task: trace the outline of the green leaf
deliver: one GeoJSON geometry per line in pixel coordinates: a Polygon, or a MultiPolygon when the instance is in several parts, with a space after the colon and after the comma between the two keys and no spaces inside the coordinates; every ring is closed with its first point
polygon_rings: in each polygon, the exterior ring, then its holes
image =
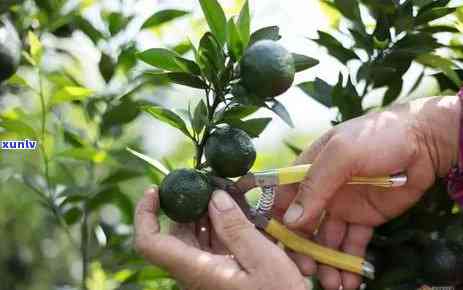
{"type": "Polygon", "coordinates": [[[196,75],[200,75],[200,70],[197,64],[190,60],[183,58],[178,55],[173,51],[167,49],[159,48],[153,48],[137,54],[138,58],[144,62],[152,66],[162,69],[175,72],[185,72],[190,73],[196,75]]]}
{"type": "Polygon", "coordinates": [[[162,10],[155,13],[144,22],[141,28],[141,29],[152,28],[156,27],[160,25],[189,14],[189,12],[188,11],[173,9],[165,9],[167,10],[162,10]]]}
{"type": "Polygon", "coordinates": [[[355,41],[355,47],[361,48],[367,51],[367,53],[372,54],[373,54],[374,44],[373,38],[369,35],[365,33],[358,32],[358,31],[353,29],[349,29],[350,33],[351,33],[353,38],[355,41]]]}
{"type": "Polygon", "coordinates": [[[134,206],[132,201],[127,195],[122,192],[118,186],[111,186],[104,189],[93,196],[86,202],[87,206],[87,209],[91,212],[96,210],[107,204],[111,203],[117,206],[118,209],[120,210],[124,217],[124,219],[127,224],[131,224],[133,222],[133,218],[134,206]]]}
{"type": "Polygon", "coordinates": [[[19,120],[14,120],[2,118],[0,118],[0,127],[5,129],[6,131],[14,133],[20,137],[21,138],[32,138],[36,139],[37,135],[34,129],[30,126],[24,122],[19,120]]]}
{"type": "Polygon", "coordinates": [[[107,23],[108,21],[108,28],[109,30],[111,35],[115,35],[124,29],[125,29],[129,22],[131,21],[132,17],[127,17],[122,14],[122,13],[117,12],[113,12],[108,15],[107,23]]]}
{"type": "Polygon", "coordinates": [[[84,161],[91,161],[95,163],[101,163],[107,159],[108,157],[106,152],[102,150],[100,150],[90,147],[82,147],[80,148],[71,148],[63,151],[57,154],[58,157],[70,158],[72,159],[84,161]]]}
{"type": "Polygon", "coordinates": [[[83,141],[81,137],[78,133],[73,131],[72,129],[64,127],[63,137],[65,142],[73,146],[74,147],[83,147],[85,146],[85,142],[83,141]]]}
{"type": "Polygon", "coordinates": [[[83,214],[82,210],[80,208],[76,207],[71,207],[63,213],[64,221],[65,219],[66,224],[71,225],[72,225],[78,222],[82,216],[83,214]]]}
{"type": "Polygon", "coordinates": [[[64,87],[54,94],[51,100],[51,101],[50,105],[54,105],[65,102],[76,101],[80,101],[84,100],[90,96],[94,93],[93,90],[87,88],[75,86],[66,86],[68,87],[64,87]]]}
{"type": "Polygon", "coordinates": [[[147,76],[155,80],[160,81],[165,81],[178,84],[187,86],[199,89],[203,89],[208,88],[207,84],[200,78],[192,74],[183,72],[170,72],[166,73],[152,72],[148,72],[143,73],[147,76]]]}
{"type": "Polygon", "coordinates": [[[386,106],[390,104],[395,101],[400,94],[402,89],[402,85],[403,83],[402,78],[398,78],[393,82],[391,84],[388,88],[383,98],[382,105],[382,106],[386,106]]]}
{"type": "Polygon", "coordinates": [[[35,35],[32,31],[28,31],[28,40],[30,48],[29,53],[32,58],[32,59],[35,62],[32,64],[36,65],[40,64],[43,54],[43,46],[36,34],[35,35]]]}
{"type": "Polygon", "coordinates": [[[102,184],[113,184],[126,181],[135,178],[139,177],[144,176],[144,173],[128,169],[122,168],[120,168],[101,181],[102,184]]]}
{"type": "Polygon", "coordinates": [[[251,34],[250,38],[249,45],[250,46],[256,42],[262,40],[272,40],[277,41],[282,38],[281,37],[279,33],[279,27],[277,26],[268,26],[270,27],[266,27],[259,29],[251,34]]]}
{"type": "Polygon", "coordinates": [[[410,31],[414,28],[414,24],[413,5],[412,1],[408,0],[404,2],[398,7],[396,12],[393,18],[393,25],[395,28],[397,32],[396,33],[398,34],[404,31],[410,31]]]}
{"type": "Polygon", "coordinates": [[[208,118],[207,119],[208,113],[208,109],[204,101],[201,99],[198,103],[194,111],[193,119],[192,120],[192,124],[194,131],[198,134],[200,134],[203,129],[207,124],[208,118]]]}
{"type": "Polygon", "coordinates": [[[454,68],[454,63],[450,60],[435,54],[425,54],[417,57],[416,61],[424,65],[439,69],[451,80],[458,86],[461,86],[461,80],[458,74],[454,71],[453,66],[454,68]]]}
{"type": "Polygon", "coordinates": [[[221,112],[222,116],[222,118],[227,119],[233,118],[237,119],[241,119],[246,117],[256,112],[259,108],[258,106],[236,104],[227,110],[223,112],[221,112]]]}
{"type": "Polygon", "coordinates": [[[187,41],[183,41],[172,47],[171,50],[175,51],[176,53],[180,55],[184,55],[185,54],[193,49],[191,42],[187,41]]]}
{"type": "Polygon", "coordinates": [[[9,85],[22,87],[26,87],[30,88],[30,86],[25,79],[18,75],[19,74],[15,74],[9,78],[6,82],[9,85]]]}
{"type": "Polygon", "coordinates": [[[204,73],[208,80],[216,87],[220,86],[219,74],[221,74],[225,69],[225,56],[222,49],[220,45],[214,36],[210,32],[206,32],[203,36],[200,41],[199,47],[197,55],[197,60],[200,65],[201,69],[204,73]]]}
{"type": "Polygon", "coordinates": [[[139,281],[150,281],[157,280],[165,278],[172,278],[172,276],[165,270],[156,266],[148,266],[142,268],[139,273],[138,278],[139,281]]]}
{"type": "Polygon", "coordinates": [[[334,0],[334,4],[337,9],[347,18],[351,20],[355,21],[355,23],[359,25],[363,25],[361,18],[359,5],[359,1],[355,0],[334,0]]]}
{"type": "Polygon", "coordinates": [[[238,61],[241,57],[243,53],[244,48],[242,40],[238,30],[238,28],[233,19],[232,17],[228,22],[227,27],[227,43],[229,50],[231,53],[233,60],[238,61]]]}
{"type": "Polygon", "coordinates": [[[275,99],[274,98],[272,106],[268,108],[272,111],[277,115],[287,124],[292,128],[294,128],[294,124],[287,110],[285,107],[283,107],[285,106],[275,99]]]}
{"type": "Polygon", "coordinates": [[[159,120],[170,125],[175,128],[179,129],[181,131],[187,136],[191,137],[191,136],[188,130],[184,121],[174,112],[166,108],[161,107],[157,106],[144,106],[140,108],[154,117],[159,120]]]}
{"type": "Polygon", "coordinates": [[[422,8],[427,5],[428,5],[433,2],[439,1],[441,0],[412,0],[414,5],[418,6],[418,7],[422,8]]]}
{"type": "Polygon", "coordinates": [[[332,96],[333,104],[338,107],[340,113],[342,117],[342,121],[346,121],[353,118],[357,117],[363,114],[362,104],[361,99],[358,94],[349,76],[347,83],[345,87],[343,87],[343,78],[341,73],[337,84],[332,91],[332,96]]]}
{"type": "Polygon", "coordinates": [[[104,53],[102,53],[101,58],[99,64],[99,70],[103,78],[106,82],[109,82],[114,74],[115,70],[115,64],[112,58],[108,55],[104,53]]]}
{"type": "Polygon", "coordinates": [[[249,2],[250,1],[246,0],[241,10],[238,20],[237,24],[239,29],[239,33],[241,37],[243,44],[243,45],[245,49],[249,43],[250,39],[250,21],[251,23],[250,16],[249,2]]]}
{"type": "Polygon", "coordinates": [[[80,30],[82,30],[93,42],[93,43],[97,44],[99,40],[103,39],[104,37],[103,33],[101,32],[97,29],[87,20],[83,17],[81,16],[77,16],[74,21],[80,30]]]}
{"type": "Polygon", "coordinates": [[[255,138],[259,136],[265,129],[272,119],[273,118],[259,118],[251,119],[243,121],[239,119],[232,118],[224,120],[226,121],[224,122],[230,125],[230,126],[238,128],[243,130],[248,133],[251,137],[255,138]]]}
{"type": "Polygon", "coordinates": [[[298,87],[315,100],[329,108],[333,106],[331,94],[332,94],[333,87],[321,79],[317,78],[313,81],[305,82],[298,85],[298,87]]]}
{"type": "Polygon", "coordinates": [[[376,24],[375,29],[373,33],[373,36],[376,41],[375,43],[378,47],[379,48],[385,48],[387,45],[391,37],[390,32],[391,25],[390,16],[386,11],[380,10],[376,18],[376,24]]]}
{"type": "Polygon", "coordinates": [[[209,26],[211,31],[221,45],[222,47],[226,43],[227,25],[226,17],[224,12],[222,8],[217,0],[199,0],[201,7],[207,22],[209,26]]]}
{"type": "Polygon", "coordinates": [[[79,84],[69,73],[63,72],[55,72],[47,74],[46,75],[48,80],[54,84],[58,88],[70,86],[79,86],[79,84]]]}
{"type": "Polygon", "coordinates": [[[297,156],[301,154],[303,150],[297,146],[287,141],[284,142],[284,143],[288,148],[289,149],[291,150],[293,154],[297,155],[297,156]]]}
{"type": "Polygon", "coordinates": [[[418,88],[425,76],[425,69],[422,69],[421,73],[419,75],[416,79],[416,80],[413,85],[406,94],[406,96],[408,96],[410,95],[418,88]]]}
{"type": "Polygon", "coordinates": [[[319,61],[313,58],[303,55],[295,53],[292,53],[294,60],[296,71],[297,72],[299,72],[310,68],[319,64],[319,61]]]}
{"type": "Polygon", "coordinates": [[[339,41],[329,34],[321,31],[318,31],[319,38],[313,40],[318,44],[325,47],[328,51],[328,53],[337,59],[343,64],[345,64],[350,60],[359,58],[356,53],[351,50],[344,47],[339,41]]]}
{"type": "Polygon", "coordinates": [[[140,114],[139,103],[133,100],[131,96],[132,91],[118,99],[117,103],[113,102],[109,105],[107,109],[102,116],[101,127],[101,132],[105,135],[109,133],[111,128],[116,128],[120,126],[128,123],[134,120],[140,114]]]}
{"type": "MultiPolygon", "coordinates": [[[[431,76],[435,77],[438,82],[440,90],[441,91],[451,90],[455,92],[456,92],[460,89],[460,85],[455,84],[453,81],[448,78],[446,74],[445,74],[441,72],[439,73],[434,74],[431,76]]],[[[462,80],[463,78],[463,70],[454,70],[458,75],[462,80]]]]}
{"type": "Polygon", "coordinates": [[[444,25],[435,25],[431,26],[425,26],[419,29],[419,31],[435,34],[434,33],[448,32],[451,33],[458,33],[459,31],[458,29],[452,26],[444,25]]]}
{"type": "MultiPolygon", "coordinates": [[[[395,43],[393,47],[393,53],[400,54],[407,54],[411,56],[416,56],[416,54],[422,54],[429,53],[435,49],[441,46],[433,36],[429,34],[425,33],[414,33],[412,34],[410,33],[395,43]]],[[[391,56],[387,55],[386,58],[391,56]]]]}
{"type": "Polygon", "coordinates": [[[425,24],[432,21],[443,17],[456,11],[456,8],[440,7],[438,8],[434,8],[430,10],[428,10],[422,13],[417,15],[415,19],[415,25],[418,25],[425,24]]]}
{"type": "Polygon", "coordinates": [[[141,159],[146,162],[150,165],[158,172],[165,176],[169,174],[169,170],[160,162],[159,161],[152,158],[136,151],[132,149],[128,148],[126,148],[126,150],[135,156],[141,159]]]}
{"type": "MultiPolygon", "coordinates": [[[[423,1],[426,2],[419,6],[423,6],[419,9],[419,14],[432,9],[434,8],[445,7],[451,1],[449,0],[431,0],[427,1],[423,1]]],[[[416,0],[413,2],[417,2],[416,0]]]]}
{"type": "Polygon", "coordinates": [[[131,71],[131,69],[135,66],[137,59],[136,54],[137,50],[134,44],[132,43],[123,48],[118,57],[117,62],[117,69],[122,71],[123,74],[126,74],[131,71]]]}

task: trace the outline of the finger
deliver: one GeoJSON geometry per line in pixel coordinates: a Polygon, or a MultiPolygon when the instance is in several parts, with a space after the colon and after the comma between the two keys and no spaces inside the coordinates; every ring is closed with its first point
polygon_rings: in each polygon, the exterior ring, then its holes
{"type": "Polygon", "coordinates": [[[289,249],[285,249],[288,256],[296,265],[303,276],[310,276],[314,275],[317,271],[317,265],[315,261],[309,257],[295,252],[289,249]]]}
{"type": "Polygon", "coordinates": [[[313,230],[322,212],[338,189],[350,179],[354,170],[354,165],[355,155],[349,144],[338,137],[332,137],[314,162],[310,170],[304,179],[300,184],[297,196],[286,212],[284,218],[285,223],[294,228],[305,226],[313,230]]]}
{"type": "Polygon", "coordinates": [[[195,225],[192,223],[172,223],[170,226],[169,230],[169,234],[173,236],[174,236],[188,245],[198,248],[200,247],[196,234],[195,229],[195,225]]]}
{"type": "Polygon", "coordinates": [[[222,274],[217,268],[217,262],[212,255],[201,251],[198,249],[188,245],[176,238],[172,236],[160,233],[160,229],[159,224],[155,218],[159,203],[158,192],[157,189],[148,190],[137,206],[135,217],[135,246],[138,252],[153,264],[159,265],[165,268],[177,278],[184,281],[198,281],[199,284],[205,275],[211,279],[215,279],[222,274]],[[201,273],[201,277],[197,276],[201,273]]]}
{"type": "Polygon", "coordinates": [[[211,249],[210,224],[208,216],[207,215],[202,218],[196,224],[196,232],[198,239],[199,244],[201,249],[207,251],[211,249]]]}
{"type": "Polygon", "coordinates": [[[222,241],[220,239],[216,232],[212,227],[211,230],[211,248],[213,252],[213,253],[217,254],[226,255],[230,254],[230,252],[226,247],[222,241]]]}
{"type": "MultiPolygon", "coordinates": [[[[346,235],[343,242],[342,248],[344,252],[354,255],[362,257],[365,255],[366,249],[370,240],[371,240],[373,232],[372,228],[367,226],[355,224],[348,225],[348,227],[346,235]]],[[[345,271],[341,273],[342,279],[342,285],[345,290],[349,290],[358,289],[363,279],[360,276],[353,273],[345,271]]]]}
{"type": "MultiPolygon", "coordinates": [[[[298,191],[298,184],[290,184],[286,185],[280,186],[277,189],[277,193],[275,202],[274,211],[275,219],[282,220],[284,214],[288,208],[290,204],[294,199],[298,191]]],[[[311,144],[309,148],[301,153],[297,158],[293,164],[294,165],[308,164],[313,162],[333,135],[334,130],[330,130],[321,137],[311,144]]]]}
{"type": "MultiPolygon", "coordinates": [[[[317,235],[316,240],[321,244],[333,249],[339,249],[343,241],[346,230],[346,224],[342,221],[328,216],[325,221],[321,225],[317,235]]],[[[342,283],[340,271],[332,267],[325,265],[320,265],[318,269],[318,276],[323,287],[327,290],[338,290],[342,283]]]]}
{"type": "Polygon", "coordinates": [[[209,212],[212,223],[219,238],[235,257],[245,270],[252,272],[258,270],[269,269],[280,260],[285,259],[284,252],[264,237],[249,221],[231,197],[225,191],[218,190],[213,193],[212,201],[209,205],[209,212]]]}

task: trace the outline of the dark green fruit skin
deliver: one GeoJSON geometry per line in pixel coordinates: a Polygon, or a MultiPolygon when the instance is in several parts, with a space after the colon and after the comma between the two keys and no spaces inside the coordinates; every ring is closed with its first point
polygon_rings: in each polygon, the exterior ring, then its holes
{"type": "Polygon", "coordinates": [[[168,217],[177,222],[184,223],[194,222],[200,219],[207,210],[209,201],[214,188],[210,183],[206,175],[194,169],[179,169],[173,171],[166,176],[162,182],[159,189],[160,199],[160,205],[168,217]]]}
{"type": "Polygon", "coordinates": [[[250,136],[245,131],[235,128],[227,127],[225,128],[217,128],[208,139],[205,146],[205,154],[207,162],[215,172],[222,177],[234,177],[241,176],[247,173],[252,166],[256,158],[256,152],[250,136]]]}
{"type": "Polygon", "coordinates": [[[423,256],[424,277],[430,285],[441,286],[455,286],[463,283],[463,245],[453,242],[445,240],[437,240],[432,242],[424,249],[423,256]]]}
{"type": "Polygon", "coordinates": [[[18,34],[12,25],[8,20],[4,19],[0,19],[0,83],[9,78],[15,73],[19,65],[21,54],[21,45],[18,34]]]}
{"type": "Polygon", "coordinates": [[[263,40],[257,42],[247,49],[241,61],[240,66],[241,77],[244,87],[261,98],[265,99],[272,98],[281,94],[288,90],[291,86],[294,80],[295,70],[294,60],[291,53],[287,51],[284,47],[274,41],[268,40],[263,40]]]}

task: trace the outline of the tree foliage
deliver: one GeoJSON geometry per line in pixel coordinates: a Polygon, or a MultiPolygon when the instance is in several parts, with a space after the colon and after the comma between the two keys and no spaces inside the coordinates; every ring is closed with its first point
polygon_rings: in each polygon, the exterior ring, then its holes
{"type": "MultiPolygon", "coordinates": [[[[17,73],[0,85],[0,141],[24,138],[38,140],[38,151],[31,152],[0,151],[0,192],[3,199],[0,208],[12,217],[0,215],[0,223],[11,238],[0,246],[0,272],[4,289],[49,289],[51,284],[92,289],[179,289],[175,281],[163,270],[146,264],[133,252],[131,242],[134,201],[146,185],[159,183],[165,175],[180,163],[177,157],[161,160],[144,155],[139,133],[133,133],[136,121],[149,116],[180,133],[193,149],[181,149],[182,161],[195,155],[194,166],[201,169],[208,166],[203,157],[204,145],[213,128],[226,124],[244,130],[252,137],[258,138],[273,119],[252,116],[259,109],[271,111],[289,125],[293,126],[291,115],[278,99],[254,100],[240,85],[239,61],[248,47],[260,40],[281,40],[280,29],[275,25],[252,30],[250,4],[247,0],[237,15],[227,15],[217,0],[198,0],[208,28],[196,44],[187,39],[172,45],[141,50],[134,31],[158,33],[167,25],[190,18],[191,11],[168,9],[153,11],[150,17],[141,20],[120,0],[116,8],[97,8],[96,1],[38,0],[8,0],[0,2],[0,14],[14,24],[22,44],[21,66],[17,73]],[[173,85],[185,86],[201,94],[201,100],[184,108],[171,108],[159,97],[173,85]],[[90,83],[84,66],[91,61],[80,54],[80,42],[86,42],[98,53],[96,81],[90,83]],[[82,265],[78,279],[71,274],[75,259],[82,265]],[[49,236],[37,243],[34,234],[44,237],[43,228],[49,236]],[[35,259],[29,259],[26,248],[33,249],[35,259]],[[52,267],[45,263],[47,257],[55,262],[52,267]]],[[[461,8],[448,6],[450,1],[412,0],[403,1],[385,0],[327,0],[320,1],[343,16],[338,26],[328,31],[320,31],[313,41],[325,49],[343,68],[334,85],[319,78],[297,84],[306,94],[328,108],[336,108],[338,115],[332,123],[337,124],[394,102],[414,91],[429,77],[437,79],[440,92],[455,91],[460,87],[462,46],[456,36],[461,30],[461,8]],[[365,97],[383,89],[382,103],[374,108],[364,106],[365,97]],[[414,64],[422,69],[413,86],[405,86],[404,78],[414,64]]],[[[423,201],[405,215],[380,228],[375,235],[373,247],[390,251],[419,239],[427,239],[433,234],[454,235],[450,229],[461,223],[451,202],[444,197],[442,184],[436,184],[423,201]]],[[[393,270],[386,270],[376,284],[368,284],[369,289],[382,289],[403,284],[423,282],[418,268],[416,274],[385,279],[404,269],[395,265],[393,270]]],[[[293,53],[297,73],[320,64],[316,58],[293,53]]],[[[301,150],[289,142],[289,149],[296,154],[301,150]]]]}

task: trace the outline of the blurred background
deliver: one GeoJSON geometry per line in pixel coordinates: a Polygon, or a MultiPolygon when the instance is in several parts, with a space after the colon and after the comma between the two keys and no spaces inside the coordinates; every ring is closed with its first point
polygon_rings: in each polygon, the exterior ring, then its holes
{"type": "MultiPolygon", "coordinates": [[[[203,91],[139,77],[147,66],[136,61],[135,52],[154,47],[172,48],[187,58],[193,59],[191,44],[196,46],[207,26],[198,1],[190,0],[1,0],[0,7],[17,29],[21,39],[28,39],[23,49],[31,54],[22,57],[22,63],[16,75],[0,88],[0,140],[12,140],[22,137],[41,136],[44,141],[37,151],[0,151],[0,290],[80,289],[84,278],[90,290],[117,289],[177,289],[176,283],[160,268],[147,266],[133,251],[131,238],[133,207],[145,188],[161,179],[160,175],[124,150],[128,146],[156,159],[170,168],[192,166],[194,146],[180,133],[138,111],[137,106],[144,102],[159,104],[172,109],[186,108],[190,104],[196,104],[202,95],[203,91]],[[174,10],[184,12],[172,18],[159,20],[156,24],[142,27],[146,20],[159,11],[174,10]],[[41,100],[60,94],[70,102],[44,108],[41,100]],[[33,31],[40,43],[41,56],[34,56],[29,31],[33,31]],[[28,58],[40,58],[39,63],[28,63],[28,58]],[[83,103],[78,99],[92,96],[83,103]]],[[[288,50],[319,59],[319,65],[297,75],[295,84],[311,81],[317,77],[334,86],[338,81],[338,75],[359,68],[346,66],[310,39],[317,37],[317,30],[330,31],[347,47],[353,44],[353,40],[340,32],[349,25],[341,14],[323,1],[312,0],[260,1],[249,1],[252,18],[252,31],[265,26],[275,25],[280,26],[281,42],[288,50]]],[[[258,155],[254,170],[289,165],[294,159],[296,153],[329,128],[339,112],[337,108],[329,108],[312,99],[297,85],[278,98],[286,107],[294,123],[293,129],[266,109],[258,111],[254,116],[274,118],[256,142],[258,155]]],[[[424,72],[422,63],[413,62],[403,75],[403,87],[396,101],[405,101],[413,98],[447,93],[430,74],[433,70],[424,72]]],[[[363,108],[380,106],[386,88],[379,88],[364,95],[363,108]]],[[[222,0],[222,5],[227,16],[238,14],[245,1],[239,0],[222,0]]],[[[444,42],[459,42],[460,36],[443,33],[435,37],[444,42]]],[[[367,27],[374,27],[375,21],[364,7],[360,11],[367,27]]],[[[441,21],[454,23],[457,16],[451,15],[441,21]]],[[[459,6],[461,1],[450,1],[449,6],[459,6]]]]}

